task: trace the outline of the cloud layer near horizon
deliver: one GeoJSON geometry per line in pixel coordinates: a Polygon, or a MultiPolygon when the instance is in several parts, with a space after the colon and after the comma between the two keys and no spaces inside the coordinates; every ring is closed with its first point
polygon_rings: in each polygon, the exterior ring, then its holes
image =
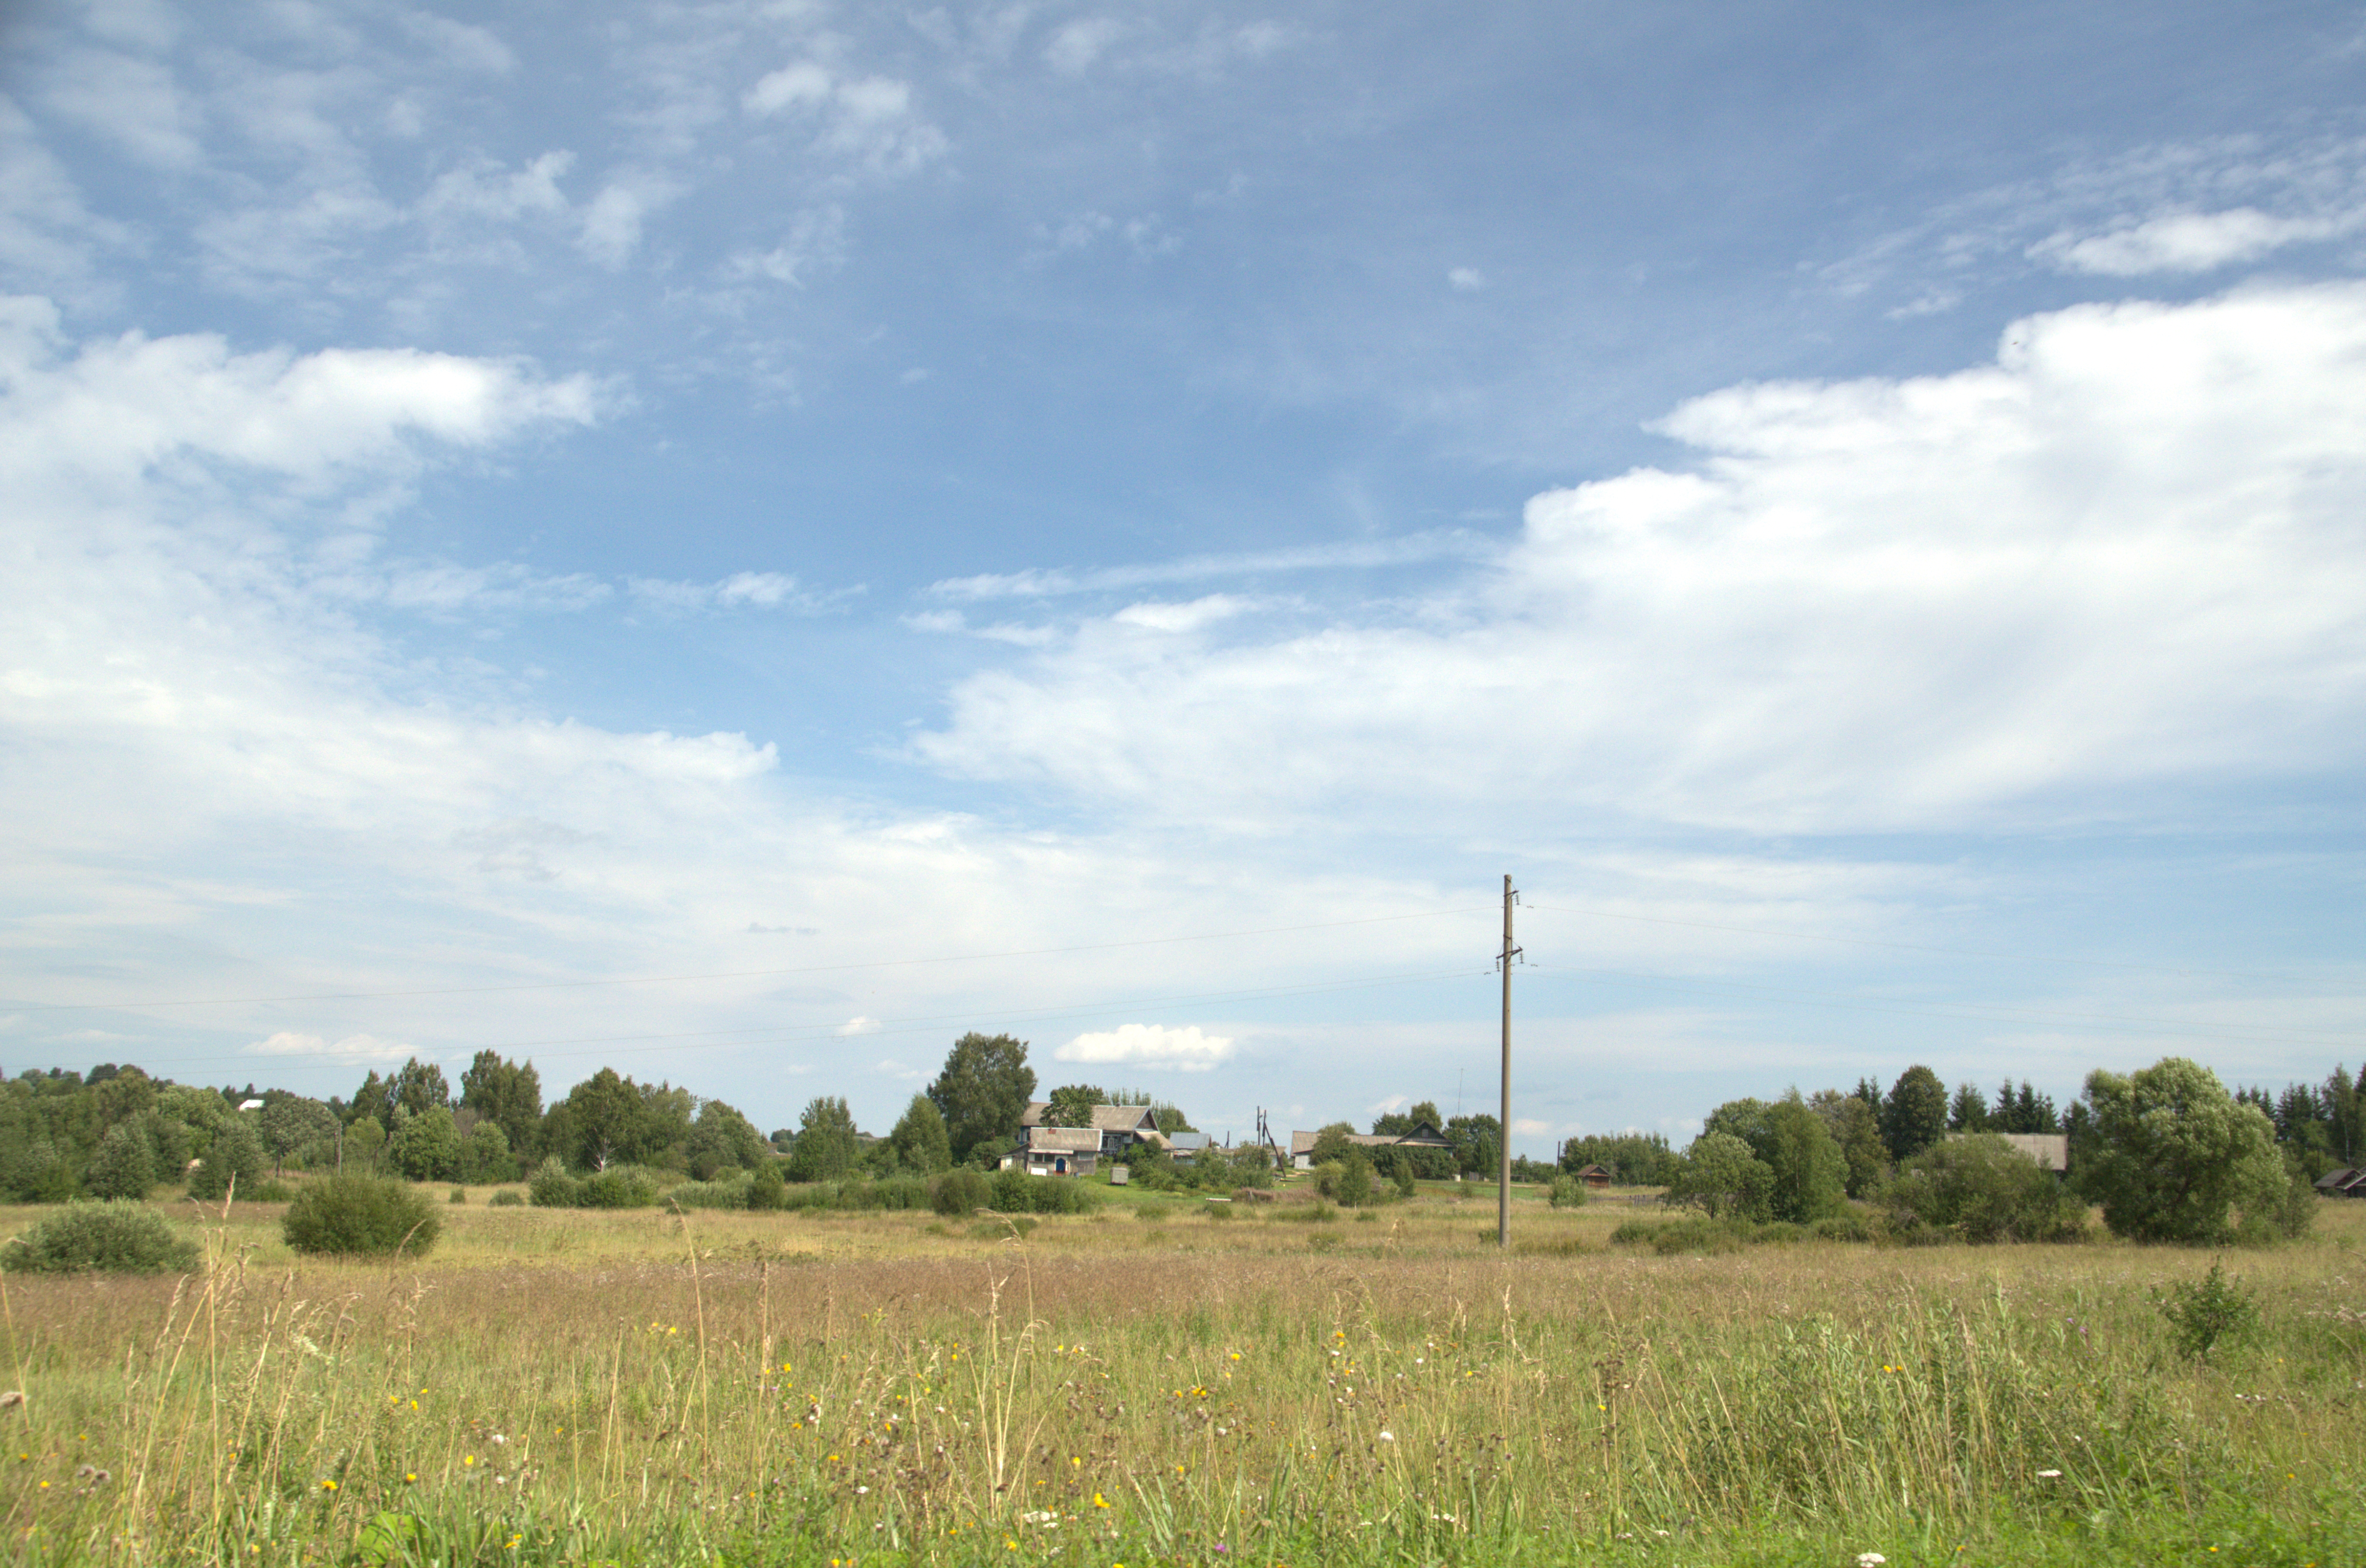
{"type": "Polygon", "coordinates": [[[1684,403],[1662,427],[1699,454],[1691,472],[1650,468],[1535,498],[1520,537],[1494,571],[1419,599],[1301,625],[1138,606],[1084,621],[1037,655],[958,684],[949,723],[916,741],[918,754],[954,775],[1026,781],[1160,819],[1186,811],[1262,831],[1350,815],[1375,826],[1424,808],[1511,809],[1774,834],[1956,830],[2041,819],[2172,821],[2230,784],[2326,781],[2357,767],[2366,689],[2366,286],[2256,286],[2197,303],[2087,305],[2013,323],[1992,364],[1921,379],[1739,386],[1684,403]]]}

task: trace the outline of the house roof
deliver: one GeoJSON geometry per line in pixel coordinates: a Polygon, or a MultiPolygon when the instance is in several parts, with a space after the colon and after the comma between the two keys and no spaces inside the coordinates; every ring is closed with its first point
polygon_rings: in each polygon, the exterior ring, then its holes
{"type": "Polygon", "coordinates": [[[1294,1130],[1290,1136],[1290,1153],[1293,1156],[1312,1152],[1320,1134],[1314,1131],[1294,1130]]]}
{"type": "Polygon", "coordinates": [[[2030,1158],[2045,1170],[2059,1173],[2067,1170],[2067,1137],[2061,1134],[2000,1134],[2004,1141],[2030,1158]]]}
{"type": "Polygon", "coordinates": [[[2360,1173],[2354,1169],[2343,1168],[2329,1171],[2316,1180],[2314,1184],[2316,1189],[2322,1191],[2338,1191],[2360,1173]]]}
{"type": "MultiPolygon", "coordinates": [[[[1098,1132],[1129,1131],[1149,1134],[1156,1133],[1155,1119],[1152,1108],[1146,1105],[1094,1105],[1092,1109],[1092,1129],[1098,1132]]],[[[1032,1102],[1025,1109],[1020,1119],[1021,1127],[1032,1127],[1042,1125],[1049,1102],[1032,1102]]]]}
{"type": "Polygon", "coordinates": [[[1169,1147],[1176,1149],[1197,1151],[1212,1146],[1212,1137],[1205,1133],[1178,1131],[1162,1136],[1169,1147]]]}
{"type": "Polygon", "coordinates": [[[1063,1128],[1036,1126],[1029,1128],[1026,1148],[1028,1153],[1068,1154],[1098,1153],[1101,1135],[1090,1128],[1063,1128]]]}
{"type": "MultiPolygon", "coordinates": [[[[1370,1135],[1346,1134],[1347,1142],[1364,1148],[1451,1148],[1453,1145],[1434,1127],[1425,1123],[1416,1125],[1413,1131],[1403,1136],[1380,1134],[1370,1135]]],[[[1292,1157],[1312,1152],[1320,1136],[1318,1131],[1294,1130],[1290,1136],[1290,1152],[1292,1157]]]]}

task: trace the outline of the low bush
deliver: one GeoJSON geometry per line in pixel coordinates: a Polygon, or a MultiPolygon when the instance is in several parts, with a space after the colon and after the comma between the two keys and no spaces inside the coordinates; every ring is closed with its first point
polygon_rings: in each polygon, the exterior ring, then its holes
{"type": "Polygon", "coordinates": [[[581,1179],[577,1198],[578,1206],[598,1209],[626,1209],[656,1206],[661,1193],[659,1182],[648,1172],[631,1166],[613,1166],[581,1179]]]}
{"type": "Polygon", "coordinates": [[[750,1180],[743,1173],[734,1172],[720,1175],[713,1180],[704,1182],[692,1181],[677,1184],[664,1194],[664,1203],[684,1209],[745,1209],[754,1206],[749,1200],[750,1180]]]}
{"type": "Polygon", "coordinates": [[[2048,1171],[1997,1135],[1974,1135],[1946,1139],[1907,1160],[1881,1196],[1899,1237],[1920,1225],[1973,1243],[2074,1241],[2086,1230],[2086,1205],[2048,1171]]]}
{"type": "Polygon", "coordinates": [[[197,1245],[183,1238],[161,1213],[135,1200],[110,1200],[96,1203],[76,1202],[43,1217],[31,1230],[0,1249],[0,1268],[14,1272],[63,1272],[85,1271],[150,1274],[194,1268],[198,1256],[197,1245]]]}
{"type": "Polygon", "coordinates": [[[990,1205],[994,1187],[986,1173],[965,1167],[948,1171],[935,1178],[930,1184],[930,1205],[937,1214],[948,1215],[963,1215],[990,1205]]]}
{"type": "Polygon", "coordinates": [[[2166,1295],[2156,1297],[2156,1304],[2169,1323],[2179,1350],[2189,1357],[2206,1361],[2214,1347],[2240,1341],[2257,1332],[2260,1319],[2254,1292],[2224,1275],[2222,1265],[2214,1261],[2207,1275],[2197,1281],[2173,1282],[2166,1295]]]}
{"type": "Polygon", "coordinates": [[[1862,1213],[1849,1212],[1819,1219],[1810,1228],[1811,1234],[1820,1239],[1854,1243],[1868,1243],[1874,1239],[1873,1228],[1862,1213]]]}
{"type": "Polygon", "coordinates": [[[779,1161],[767,1159],[750,1173],[745,1191],[746,1206],[752,1211],[765,1212],[777,1211],[786,1207],[786,1187],[779,1161]]]}
{"type": "Polygon", "coordinates": [[[283,1237],[291,1249],[303,1253],[345,1255],[425,1254],[439,1236],[441,1222],[422,1194],[403,1180],[354,1174],[338,1174],[309,1183],[289,1206],[282,1224],[283,1237]]]}
{"type": "Polygon", "coordinates": [[[1584,1183],[1571,1175],[1563,1174],[1553,1178],[1548,1187],[1548,1200],[1549,1206],[1557,1210],[1583,1206],[1588,1201],[1588,1191],[1584,1183]]]}
{"type": "Polygon", "coordinates": [[[560,1160],[554,1156],[542,1161],[530,1179],[528,1191],[534,1206],[555,1207],[577,1207],[580,1190],[580,1183],[568,1172],[560,1160]]]}
{"type": "Polygon", "coordinates": [[[446,1203],[450,1205],[464,1205],[467,1202],[467,1194],[464,1189],[456,1188],[451,1190],[446,1203]]]}
{"type": "Polygon", "coordinates": [[[524,1206],[526,1201],[524,1195],[514,1189],[504,1188],[492,1193],[488,1201],[488,1207],[524,1206]]]}

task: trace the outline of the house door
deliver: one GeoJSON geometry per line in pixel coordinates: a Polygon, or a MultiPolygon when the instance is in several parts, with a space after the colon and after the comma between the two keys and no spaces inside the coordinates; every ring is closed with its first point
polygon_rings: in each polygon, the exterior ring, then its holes
{"type": "Polygon", "coordinates": [[[1068,1163],[1066,1158],[1063,1157],[1055,1159],[1054,1164],[1054,1174],[1068,1174],[1068,1163]]]}

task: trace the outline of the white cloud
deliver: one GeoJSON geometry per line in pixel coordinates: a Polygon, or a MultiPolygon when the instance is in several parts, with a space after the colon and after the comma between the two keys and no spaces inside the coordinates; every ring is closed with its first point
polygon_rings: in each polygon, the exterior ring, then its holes
{"type": "Polygon", "coordinates": [[[831,96],[832,83],[829,72],[813,62],[800,62],[770,73],[759,80],[743,96],[743,107],[750,114],[761,117],[776,116],[794,109],[826,105],[831,96]]]}
{"type": "Polygon", "coordinates": [[[925,590],[933,597],[960,600],[979,600],[1002,598],[1044,598],[1136,588],[1160,583],[1276,572],[1388,567],[1443,559],[1484,559],[1497,553],[1487,537],[1462,529],[1270,551],[1195,556],[1166,562],[1090,569],[1037,569],[939,580],[925,590]]]}
{"type": "Polygon", "coordinates": [[[1647,470],[1536,498],[1501,572],[1384,620],[1245,637],[1185,649],[1096,620],[1027,666],[975,674],[955,689],[950,725],[918,740],[920,754],[958,775],[1042,782],[1100,802],[1128,801],[1150,818],[1211,813],[1264,823],[1442,808],[1588,812],[1771,832],[1962,827],[2014,813],[2143,814],[2159,790],[2205,790],[2238,778],[2330,777],[2358,766],[2366,705],[2366,559],[2344,521],[2366,504],[2366,286],[2250,290],[2197,305],[2087,306],[2015,323],[1996,364],[1918,380],[1740,386],[1684,404],[1662,427],[1702,454],[1695,472],[1647,470]]]}
{"type": "Polygon", "coordinates": [[[353,1065],[391,1063],[399,1064],[417,1054],[413,1047],[364,1034],[350,1035],[332,1043],[318,1035],[284,1030],[246,1047],[249,1055],[301,1058],[317,1061],[353,1065]]]}
{"type": "Polygon", "coordinates": [[[1111,1031],[1084,1033],[1056,1049],[1053,1055],[1060,1061],[1093,1065],[1122,1065],[1155,1070],[1206,1071],[1233,1058],[1235,1044],[1233,1037],[1206,1035],[1196,1025],[1178,1028],[1162,1025],[1129,1024],[1111,1031]]]}
{"type": "Polygon", "coordinates": [[[2114,276],[2135,276],[2157,273],[2198,273],[2257,260],[2291,244],[2327,240],[2359,226],[2362,214],[2342,219],[2276,218],[2248,206],[2218,212],[2169,214],[2105,233],[2080,238],[2060,233],[2033,248],[2032,255],[2077,272],[2114,276]]]}
{"type": "Polygon", "coordinates": [[[1110,617],[1113,622],[1153,632],[1175,633],[1192,632],[1244,613],[1254,608],[1252,601],[1232,595],[1211,595],[1188,603],[1144,602],[1126,607],[1110,617]]]}
{"type": "Polygon", "coordinates": [[[708,584],[644,578],[627,579],[631,593],[652,605],[677,610],[723,610],[743,608],[816,613],[830,609],[862,592],[861,587],[824,593],[805,588],[796,577],[780,573],[743,571],[708,584]]]}
{"type": "Polygon", "coordinates": [[[507,221],[532,213],[564,213],[569,205],[557,183],[573,166],[573,152],[561,149],[539,155],[514,173],[490,160],[472,160],[437,176],[419,201],[420,212],[431,218],[460,214],[507,221]]]}
{"type": "Polygon", "coordinates": [[[1122,26],[1110,17],[1089,17],[1067,22],[1055,30],[1044,50],[1044,59],[1055,70],[1071,75],[1089,69],[1123,33],[1122,26]]]}
{"type": "Polygon", "coordinates": [[[614,184],[604,186],[592,200],[582,217],[580,246],[592,259],[611,268],[622,266],[638,247],[643,234],[643,221],[649,204],[642,192],[629,185],[614,184]]]}
{"type": "Polygon", "coordinates": [[[1485,288],[1487,280],[1478,269],[1464,266],[1451,269],[1448,274],[1448,280],[1451,287],[1460,292],[1474,292],[1485,288]]]}
{"type": "Polygon", "coordinates": [[[197,108],[180,88],[170,68],[157,62],[107,50],[81,49],[59,56],[45,73],[45,95],[51,106],[111,140],[135,159],[169,171],[195,167],[203,159],[197,108]]]}
{"type": "Polygon", "coordinates": [[[839,1036],[856,1036],[879,1033],[883,1026],[879,1020],[868,1016],[859,1015],[849,1020],[832,1032],[839,1036]]]}
{"type": "Polygon", "coordinates": [[[423,11],[412,11],[402,16],[403,25],[418,39],[434,50],[444,60],[459,68],[490,75],[507,75],[513,71],[516,60],[507,45],[488,29],[423,11]]]}

